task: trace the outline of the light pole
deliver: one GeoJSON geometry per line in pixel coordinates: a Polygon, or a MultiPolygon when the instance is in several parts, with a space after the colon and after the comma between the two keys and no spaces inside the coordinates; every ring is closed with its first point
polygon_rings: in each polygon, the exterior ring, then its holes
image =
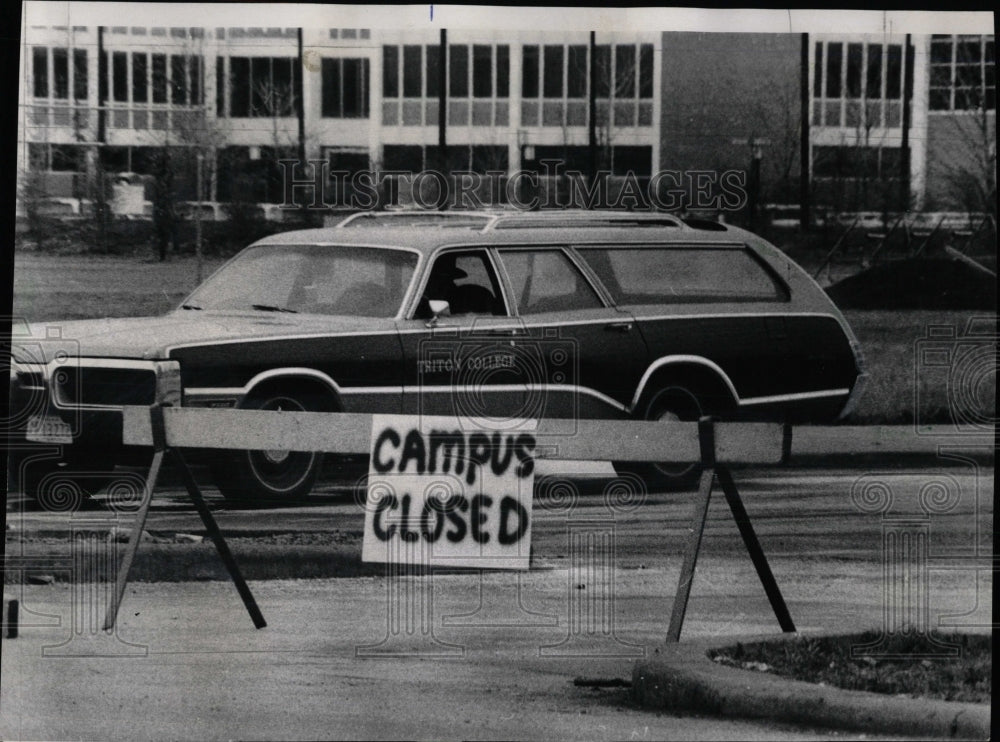
{"type": "Polygon", "coordinates": [[[202,180],[204,154],[200,148],[196,151],[196,199],[197,203],[196,212],[196,242],[195,246],[196,258],[196,282],[200,286],[203,276],[202,237],[202,180]]]}

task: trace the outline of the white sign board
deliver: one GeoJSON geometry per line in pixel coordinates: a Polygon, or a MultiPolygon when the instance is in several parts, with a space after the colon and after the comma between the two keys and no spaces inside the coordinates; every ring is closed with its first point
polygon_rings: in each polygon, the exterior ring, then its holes
{"type": "Polygon", "coordinates": [[[525,420],[514,426],[504,420],[504,430],[491,430],[489,420],[435,416],[373,415],[371,452],[363,544],[362,561],[496,569],[529,569],[536,420],[525,420]]]}

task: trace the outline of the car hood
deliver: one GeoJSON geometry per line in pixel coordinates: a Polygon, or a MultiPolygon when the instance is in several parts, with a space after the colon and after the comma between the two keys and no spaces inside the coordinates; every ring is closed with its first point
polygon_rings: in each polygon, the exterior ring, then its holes
{"type": "Polygon", "coordinates": [[[394,328],[394,321],[390,319],[337,316],[228,313],[190,310],[180,311],[157,317],[119,318],[40,323],[34,323],[12,337],[12,353],[14,360],[26,363],[46,363],[63,354],[73,357],[100,357],[142,359],[167,359],[171,348],[178,345],[205,344],[221,341],[266,339],[292,335],[331,335],[369,331],[383,331],[394,328]]]}

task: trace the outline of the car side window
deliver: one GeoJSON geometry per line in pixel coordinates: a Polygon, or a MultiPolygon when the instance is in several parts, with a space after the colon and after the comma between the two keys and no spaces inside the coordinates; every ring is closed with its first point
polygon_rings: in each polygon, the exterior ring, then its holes
{"type": "Polygon", "coordinates": [[[503,250],[498,251],[511,282],[519,314],[535,314],[544,312],[578,310],[603,307],[598,295],[579,270],[561,250],[555,249],[533,250],[503,250]]]}
{"type": "Polygon", "coordinates": [[[499,282],[485,251],[448,252],[441,255],[434,262],[415,314],[415,318],[426,319],[432,316],[429,300],[443,300],[449,302],[450,315],[482,315],[503,316],[507,314],[499,282]]]}
{"type": "Polygon", "coordinates": [[[660,304],[726,302],[787,301],[787,289],[745,248],[735,246],[683,247],[661,247],[657,246],[628,248],[582,247],[578,250],[618,304],[660,304]]]}

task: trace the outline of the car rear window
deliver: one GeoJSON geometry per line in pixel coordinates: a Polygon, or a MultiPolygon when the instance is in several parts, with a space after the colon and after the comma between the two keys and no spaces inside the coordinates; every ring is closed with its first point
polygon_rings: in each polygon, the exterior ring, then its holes
{"type": "Polygon", "coordinates": [[[653,246],[628,248],[578,247],[579,251],[618,304],[660,304],[743,301],[784,301],[788,299],[787,291],[757,258],[742,246],[674,247],[653,246]]]}

